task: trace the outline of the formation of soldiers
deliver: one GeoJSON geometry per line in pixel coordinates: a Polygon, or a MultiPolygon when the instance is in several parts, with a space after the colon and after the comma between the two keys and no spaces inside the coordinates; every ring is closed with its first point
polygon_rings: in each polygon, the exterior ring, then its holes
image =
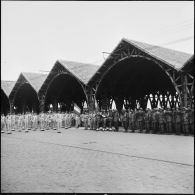
{"type": "Polygon", "coordinates": [[[183,134],[185,135],[194,134],[194,108],[187,108],[183,107],[185,108],[167,109],[158,108],[152,109],[148,109],[147,108],[145,112],[142,108],[133,110],[123,110],[120,114],[117,110],[113,110],[98,112],[97,111],[89,112],[85,111],[83,114],[54,112],[46,113],[35,114],[30,113],[24,114],[1,116],[1,127],[2,133],[5,132],[10,133],[13,131],[23,131],[27,132],[30,130],[38,130],[38,129],[42,131],[51,129],[56,130],[60,133],[62,128],[66,129],[72,127],[84,127],[87,131],[87,129],[99,131],[119,131],[119,126],[122,126],[126,132],[154,133],[167,134],[183,134]]]}
{"type": "Polygon", "coordinates": [[[118,131],[121,125],[125,130],[125,132],[131,132],[150,133],[173,134],[183,134],[185,135],[194,134],[194,109],[188,108],[167,109],[158,108],[152,109],[148,109],[147,108],[145,112],[142,108],[133,110],[126,110],[119,113],[118,111],[114,110],[99,112],[86,113],[81,116],[81,121],[83,122],[85,129],[108,131],[118,131]]]}
{"type": "Polygon", "coordinates": [[[11,135],[12,131],[22,131],[29,132],[27,131],[32,130],[34,131],[39,130],[43,131],[52,129],[55,130],[60,133],[62,128],[68,129],[72,126],[74,126],[78,127],[80,124],[80,117],[74,113],[60,113],[50,112],[48,113],[42,113],[38,114],[34,113],[18,114],[8,114],[7,116],[1,115],[1,131],[2,133],[6,132],[11,135]]]}

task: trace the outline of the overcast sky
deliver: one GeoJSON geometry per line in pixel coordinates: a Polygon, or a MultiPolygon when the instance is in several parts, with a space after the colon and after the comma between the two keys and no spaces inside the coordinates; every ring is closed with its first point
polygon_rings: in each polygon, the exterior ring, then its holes
{"type": "Polygon", "coordinates": [[[102,65],[103,61],[102,51],[111,52],[118,43],[124,37],[130,39],[158,45],[186,52],[191,54],[194,53],[194,1],[168,1],[150,2],[146,1],[102,2],[85,2],[71,1],[67,2],[59,1],[39,1],[2,1],[1,6],[1,80],[16,80],[21,72],[35,72],[46,73],[39,70],[50,71],[56,60],[61,59],[102,65]]]}

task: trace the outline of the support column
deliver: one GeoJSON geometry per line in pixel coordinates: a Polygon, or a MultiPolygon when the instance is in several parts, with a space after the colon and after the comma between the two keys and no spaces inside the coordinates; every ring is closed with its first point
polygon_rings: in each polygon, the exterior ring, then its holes
{"type": "Polygon", "coordinates": [[[39,108],[40,112],[44,112],[45,108],[45,97],[43,96],[41,96],[39,100],[39,108]]]}
{"type": "Polygon", "coordinates": [[[10,109],[9,110],[10,114],[13,114],[14,112],[14,104],[12,100],[10,100],[9,104],[10,102],[10,109]]]}

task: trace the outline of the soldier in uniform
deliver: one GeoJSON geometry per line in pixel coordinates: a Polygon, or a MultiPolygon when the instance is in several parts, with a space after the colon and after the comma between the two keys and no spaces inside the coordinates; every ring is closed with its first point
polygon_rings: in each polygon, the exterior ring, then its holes
{"type": "Polygon", "coordinates": [[[124,111],[123,115],[122,116],[122,120],[123,126],[125,130],[125,132],[128,132],[128,125],[129,119],[129,115],[127,111],[124,111]]]}
{"type": "Polygon", "coordinates": [[[194,135],[194,108],[192,107],[193,108],[189,108],[189,120],[190,130],[190,134],[194,135]]]}
{"type": "Polygon", "coordinates": [[[144,114],[145,125],[146,133],[149,133],[151,128],[151,111],[149,108],[145,111],[147,112],[144,114]]]}
{"type": "Polygon", "coordinates": [[[101,121],[100,117],[100,113],[98,112],[96,115],[96,130],[99,131],[100,125],[100,119],[101,121]]]}
{"type": "Polygon", "coordinates": [[[152,133],[156,133],[157,129],[157,122],[156,113],[156,109],[153,109],[151,115],[152,113],[151,117],[152,115],[151,119],[152,117],[152,133]]]}
{"type": "Polygon", "coordinates": [[[172,131],[173,117],[171,110],[169,109],[171,108],[167,108],[165,111],[165,117],[166,129],[166,133],[169,133],[167,134],[172,133],[173,129],[172,131]]]}
{"type": "Polygon", "coordinates": [[[112,110],[109,110],[108,115],[108,125],[109,131],[112,131],[113,115],[112,110]]]}
{"type": "Polygon", "coordinates": [[[57,133],[61,133],[61,129],[60,131],[61,127],[62,121],[60,110],[57,114],[57,133]]]}
{"type": "Polygon", "coordinates": [[[140,132],[141,134],[143,130],[144,122],[143,124],[144,120],[143,121],[144,117],[144,112],[142,108],[140,108],[137,113],[137,116],[138,128],[140,132]]]}
{"type": "Polygon", "coordinates": [[[91,111],[88,115],[88,126],[91,131],[92,129],[92,115],[91,111]]]}
{"type": "Polygon", "coordinates": [[[129,124],[128,122],[129,126],[130,127],[128,127],[131,132],[132,132],[133,128],[133,110],[131,109],[129,109],[128,115],[129,115],[128,119],[129,117],[129,124]]]}
{"type": "Polygon", "coordinates": [[[107,121],[107,116],[106,111],[103,111],[102,116],[102,125],[103,129],[101,130],[105,131],[107,127],[106,125],[107,121]]]}
{"type": "Polygon", "coordinates": [[[1,133],[2,133],[6,132],[4,131],[5,127],[5,121],[4,117],[5,119],[4,115],[1,115],[1,133]]]}
{"type": "Polygon", "coordinates": [[[174,121],[175,132],[178,136],[182,131],[181,128],[182,130],[182,114],[181,110],[177,108],[174,113],[175,114],[174,121]]]}
{"type": "Polygon", "coordinates": [[[24,125],[25,131],[26,132],[28,132],[28,121],[29,123],[28,118],[28,114],[27,112],[24,116],[25,120],[24,123],[25,121],[25,127],[24,125]]]}
{"type": "Polygon", "coordinates": [[[84,117],[84,124],[85,130],[88,130],[88,116],[87,112],[85,112],[84,117]]]}
{"type": "Polygon", "coordinates": [[[95,130],[96,130],[96,115],[95,110],[92,114],[92,129],[95,130]]]}
{"type": "Polygon", "coordinates": [[[159,114],[159,133],[161,133],[161,134],[165,133],[165,114],[163,109],[159,109],[160,113],[159,114]]]}
{"type": "Polygon", "coordinates": [[[15,114],[11,114],[10,117],[11,115],[11,130],[14,131],[15,131],[15,114]]]}
{"type": "Polygon", "coordinates": [[[189,133],[189,110],[186,108],[184,108],[183,111],[183,131],[184,135],[188,135],[189,133]]]}
{"type": "Polygon", "coordinates": [[[6,118],[7,128],[7,134],[12,134],[11,129],[11,115],[9,113],[6,118]]]}
{"type": "Polygon", "coordinates": [[[114,122],[115,131],[119,131],[118,125],[119,121],[119,114],[117,110],[114,112],[113,122],[114,122]]]}

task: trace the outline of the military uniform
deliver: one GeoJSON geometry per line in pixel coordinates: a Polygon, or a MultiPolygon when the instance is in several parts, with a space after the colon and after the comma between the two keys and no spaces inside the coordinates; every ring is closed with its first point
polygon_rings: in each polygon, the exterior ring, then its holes
{"type": "Polygon", "coordinates": [[[7,125],[7,133],[10,134],[11,134],[11,115],[9,115],[6,117],[7,125]]]}
{"type": "Polygon", "coordinates": [[[100,125],[101,121],[101,117],[100,113],[97,113],[96,118],[96,123],[97,121],[96,126],[97,128],[96,129],[97,131],[101,129],[100,128],[101,123],[100,125]]]}
{"type": "Polygon", "coordinates": [[[112,111],[109,111],[108,116],[108,125],[110,132],[112,130],[113,116],[113,115],[112,111]]]}
{"type": "Polygon", "coordinates": [[[4,133],[5,131],[5,125],[6,127],[5,122],[5,116],[2,116],[1,114],[1,133],[4,133]]]}
{"type": "Polygon", "coordinates": [[[140,131],[141,133],[143,130],[144,122],[143,124],[144,120],[143,122],[144,117],[144,113],[143,110],[139,109],[141,110],[138,110],[137,115],[137,122],[138,128],[140,131]]]}
{"type": "Polygon", "coordinates": [[[25,116],[24,114],[25,120],[25,132],[28,132],[28,128],[29,118],[27,113],[25,116]]]}
{"type": "Polygon", "coordinates": [[[126,133],[128,131],[128,127],[129,117],[128,112],[125,111],[123,115],[122,116],[122,120],[123,126],[125,130],[126,133]]]}
{"type": "Polygon", "coordinates": [[[168,133],[172,133],[172,129],[173,117],[172,113],[169,109],[165,111],[165,115],[166,129],[167,134],[168,133]]]}
{"type": "Polygon", "coordinates": [[[150,133],[149,132],[151,128],[151,111],[149,110],[148,109],[144,116],[145,124],[146,133],[150,133]]]}
{"type": "Polygon", "coordinates": [[[118,126],[119,120],[119,113],[116,111],[114,114],[113,120],[115,129],[115,131],[118,131],[119,130],[118,126]]]}
{"type": "Polygon", "coordinates": [[[175,113],[175,117],[174,122],[175,120],[175,126],[174,124],[175,128],[175,132],[176,134],[180,134],[182,132],[181,128],[182,130],[182,112],[180,110],[176,110],[175,113]]]}
{"type": "Polygon", "coordinates": [[[194,109],[192,109],[194,108],[190,109],[189,116],[189,120],[190,130],[190,134],[194,135],[194,109]]]}
{"type": "Polygon", "coordinates": [[[160,133],[165,133],[165,114],[163,110],[160,110],[159,117],[159,129],[160,133]]]}
{"type": "Polygon", "coordinates": [[[189,133],[189,110],[185,109],[184,108],[183,115],[183,131],[184,135],[188,135],[189,133]]]}

